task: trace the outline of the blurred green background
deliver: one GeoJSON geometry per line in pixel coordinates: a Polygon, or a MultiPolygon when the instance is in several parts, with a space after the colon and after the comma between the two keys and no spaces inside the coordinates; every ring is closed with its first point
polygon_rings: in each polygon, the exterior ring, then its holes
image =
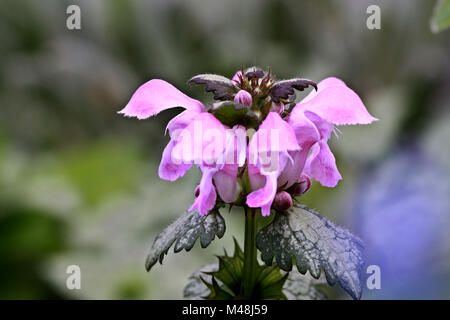
{"type": "MultiPolygon", "coordinates": [[[[152,78],[162,78],[192,97],[208,102],[212,98],[199,88],[188,88],[185,81],[198,73],[216,73],[231,77],[242,66],[270,67],[279,78],[306,77],[317,82],[327,76],[338,76],[361,96],[370,112],[381,121],[368,126],[341,127],[341,136],[330,141],[343,179],[334,190],[314,184],[312,190],[300,200],[334,221],[346,226],[366,241],[366,262],[383,266],[382,290],[364,292],[363,298],[450,298],[449,181],[450,30],[435,35],[429,30],[434,1],[411,0],[371,1],[359,0],[323,1],[265,0],[121,1],[117,0],[75,1],[44,1],[2,0],[0,8],[0,299],[148,299],[181,298],[188,276],[203,265],[214,261],[213,254],[222,253],[222,247],[231,248],[233,235],[242,240],[242,214],[238,209],[226,214],[227,234],[203,251],[197,246],[189,253],[169,254],[164,263],[148,273],[143,269],[146,252],[158,232],[190,206],[200,176],[197,169],[191,170],[184,178],[172,183],[158,179],[157,169],[162,151],[169,138],[163,134],[166,123],[181,110],[169,110],[143,122],[116,115],[139,85],[152,78]],[[81,290],[67,290],[66,285],[66,267],[73,264],[81,266],[81,290]],[[366,28],[367,6],[375,3],[381,7],[381,31],[366,28]],[[67,30],[66,9],[72,3],[81,7],[81,30],[67,30]]],[[[331,298],[347,298],[339,288],[329,291],[331,298]]]]}

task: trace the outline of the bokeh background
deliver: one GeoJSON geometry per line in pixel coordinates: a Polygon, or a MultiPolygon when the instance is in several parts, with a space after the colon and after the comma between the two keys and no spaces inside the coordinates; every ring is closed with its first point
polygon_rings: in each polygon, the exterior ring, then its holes
{"type": "MultiPolygon", "coordinates": [[[[331,141],[343,179],[335,189],[328,189],[316,184],[300,200],[334,221],[349,228],[366,242],[365,256],[367,265],[380,265],[382,273],[382,290],[364,290],[364,299],[450,299],[450,160],[449,140],[450,136],[450,30],[434,34],[429,30],[434,1],[410,0],[371,1],[359,0],[324,1],[264,0],[121,1],[117,0],[75,1],[44,1],[2,0],[0,7],[0,299],[179,299],[190,274],[203,265],[214,261],[214,255],[232,247],[232,235],[242,242],[243,215],[237,209],[225,214],[227,234],[204,251],[197,246],[189,253],[169,254],[162,266],[156,266],[149,274],[143,269],[146,252],[156,235],[192,203],[194,188],[200,177],[198,170],[192,170],[182,179],[172,183],[158,179],[157,168],[164,145],[169,141],[163,131],[169,119],[179,113],[179,109],[165,111],[156,117],[143,121],[125,118],[117,114],[140,84],[152,78],[164,78],[189,95],[207,103],[212,99],[199,88],[187,88],[186,81],[193,75],[210,72],[230,76],[243,66],[270,67],[279,78],[302,76],[317,81],[332,75],[341,78],[360,95],[371,113],[381,120],[369,126],[341,127],[341,135],[331,141]],[[66,267],[73,264],[81,266],[82,290],[67,290],[66,285],[66,267]],[[67,30],[66,9],[72,3],[81,7],[81,30],[67,30]],[[381,9],[381,30],[369,30],[366,26],[368,4],[378,4],[381,9]]],[[[349,298],[338,288],[327,289],[331,298],[349,298]]]]}

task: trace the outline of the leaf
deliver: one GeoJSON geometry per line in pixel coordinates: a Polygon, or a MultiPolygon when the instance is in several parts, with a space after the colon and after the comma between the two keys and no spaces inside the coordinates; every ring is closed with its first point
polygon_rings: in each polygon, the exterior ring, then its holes
{"type": "Polygon", "coordinates": [[[209,294],[207,297],[203,297],[210,300],[231,300],[235,297],[234,296],[233,294],[226,291],[217,281],[213,275],[211,279],[212,283],[207,282],[207,281],[200,277],[200,278],[205,285],[209,290],[209,294]]]}
{"type": "Polygon", "coordinates": [[[226,252],[223,256],[218,256],[219,263],[219,267],[217,271],[211,272],[207,274],[213,276],[221,281],[229,290],[237,295],[239,293],[241,286],[241,282],[243,271],[243,265],[244,257],[243,253],[236,240],[234,238],[235,247],[235,251],[232,257],[228,256],[226,252]]]}
{"type": "Polygon", "coordinates": [[[232,127],[237,124],[242,125],[246,127],[256,126],[258,122],[258,116],[248,107],[244,105],[230,101],[214,103],[210,111],[211,111],[217,119],[227,126],[232,127]]]}
{"type": "Polygon", "coordinates": [[[283,275],[280,271],[280,268],[275,265],[270,267],[259,266],[259,273],[257,278],[255,287],[254,291],[258,296],[254,298],[263,299],[268,299],[285,300],[286,298],[283,292],[283,286],[288,278],[287,274],[283,275]]]}
{"type": "Polygon", "coordinates": [[[319,279],[322,268],[330,285],[337,283],[355,299],[361,299],[361,290],[360,272],[363,265],[362,252],[363,242],[348,231],[335,225],[314,211],[302,205],[297,205],[286,212],[278,212],[271,223],[259,231],[256,242],[257,247],[261,252],[261,258],[268,265],[272,265],[274,256],[279,267],[283,270],[291,271],[294,258],[299,272],[305,274],[308,270],[314,278],[319,279]]]}
{"type": "Polygon", "coordinates": [[[238,90],[238,89],[231,80],[225,77],[220,75],[210,74],[201,74],[191,78],[188,82],[188,85],[191,85],[192,83],[199,84],[206,84],[205,91],[214,93],[214,100],[232,100],[234,95],[238,90]]]}
{"type": "MultiPolygon", "coordinates": [[[[283,276],[277,267],[273,266],[266,269],[267,278],[262,296],[268,299],[279,295],[281,281],[279,281],[280,275],[285,281],[282,287],[282,292],[287,300],[326,300],[327,296],[324,292],[318,289],[317,286],[326,285],[326,279],[323,277],[316,279],[308,274],[303,275],[294,270],[288,273],[283,276]],[[271,281],[273,285],[266,285],[270,283],[271,281]]],[[[185,299],[195,300],[206,299],[210,295],[211,291],[209,287],[212,283],[213,276],[209,274],[219,271],[219,267],[217,263],[213,263],[204,266],[189,277],[189,282],[185,287],[183,291],[183,295],[185,299]]],[[[223,285],[223,283],[215,278],[217,285],[223,285]]]]}
{"type": "Polygon", "coordinates": [[[326,300],[327,296],[324,292],[317,288],[318,285],[324,285],[327,283],[325,278],[322,276],[318,279],[313,278],[311,275],[307,274],[303,275],[293,269],[292,271],[288,273],[288,277],[285,283],[283,288],[283,292],[286,296],[288,300],[326,300]]]}
{"type": "MultiPolygon", "coordinates": [[[[218,262],[204,266],[190,277],[190,281],[184,290],[184,297],[188,299],[203,299],[226,300],[233,299],[239,296],[241,289],[244,258],[243,252],[235,239],[235,250],[233,256],[229,256],[226,252],[223,256],[218,256],[218,262]]],[[[256,272],[255,294],[251,299],[286,299],[282,289],[287,278],[287,274],[282,274],[279,268],[275,265],[270,267],[258,265],[256,272]]]]}
{"type": "Polygon", "coordinates": [[[179,252],[184,249],[190,251],[199,237],[202,248],[206,248],[214,239],[216,235],[221,239],[225,232],[225,221],[216,208],[205,216],[200,216],[196,210],[190,212],[186,212],[179,218],[171,224],[161,233],[156,237],[148,254],[146,261],[146,268],[148,272],[158,260],[162,264],[163,259],[172,245],[175,241],[174,252],[179,252]]]}
{"type": "Polygon", "coordinates": [[[436,4],[433,15],[431,19],[431,30],[435,33],[436,33],[450,27],[450,0],[439,0],[436,4]]]}
{"type": "Polygon", "coordinates": [[[249,80],[263,78],[265,74],[264,71],[256,67],[250,67],[252,68],[248,68],[245,72],[245,75],[249,80]]]}
{"type": "Polygon", "coordinates": [[[212,277],[206,273],[218,270],[218,263],[210,264],[204,266],[198,270],[189,277],[189,283],[185,287],[183,291],[184,298],[189,299],[195,300],[202,299],[209,295],[210,291],[204,282],[212,283],[212,277]]]}
{"type": "Polygon", "coordinates": [[[307,79],[295,78],[296,79],[285,80],[277,82],[272,86],[270,93],[272,100],[276,103],[280,102],[280,99],[288,99],[290,96],[295,94],[294,88],[300,91],[302,91],[309,86],[313,86],[317,91],[317,84],[312,81],[307,79]]]}

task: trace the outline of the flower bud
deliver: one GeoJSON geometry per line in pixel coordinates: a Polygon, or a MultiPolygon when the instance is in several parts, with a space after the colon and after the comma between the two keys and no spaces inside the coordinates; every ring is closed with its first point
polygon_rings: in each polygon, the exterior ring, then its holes
{"type": "Polygon", "coordinates": [[[292,207],[293,206],[293,202],[291,197],[286,191],[282,191],[277,193],[274,199],[273,204],[274,209],[278,211],[286,211],[292,207]]]}
{"type": "Polygon", "coordinates": [[[239,71],[233,76],[232,81],[236,84],[240,84],[241,82],[241,77],[243,77],[242,71],[239,71]]]}
{"type": "Polygon", "coordinates": [[[234,100],[235,102],[250,107],[252,103],[252,97],[250,93],[244,90],[241,90],[235,95],[234,100]]]}
{"type": "Polygon", "coordinates": [[[305,174],[301,174],[300,179],[299,177],[298,183],[294,184],[289,190],[292,195],[295,196],[301,195],[305,193],[310,189],[311,185],[311,181],[309,177],[305,174]]]}

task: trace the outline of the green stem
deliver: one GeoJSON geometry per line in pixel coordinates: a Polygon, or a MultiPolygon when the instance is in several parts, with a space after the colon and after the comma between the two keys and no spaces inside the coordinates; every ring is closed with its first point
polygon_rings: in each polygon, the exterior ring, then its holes
{"type": "Polygon", "coordinates": [[[244,254],[244,261],[242,283],[242,291],[244,298],[248,299],[252,299],[255,282],[255,277],[257,269],[257,263],[256,236],[256,224],[255,209],[244,206],[245,214],[245,231],[244,254]]]}

